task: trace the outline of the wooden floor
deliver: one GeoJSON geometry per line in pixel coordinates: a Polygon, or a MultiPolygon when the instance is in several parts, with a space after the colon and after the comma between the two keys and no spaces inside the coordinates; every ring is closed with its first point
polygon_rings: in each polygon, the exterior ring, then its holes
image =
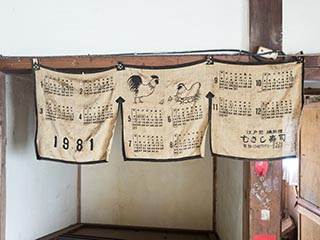
{"type": "Polygon", "coordinates": [[[51,237],[49,236],[39,239],[48,240],[74,240],[78,239],[91,240],[217,240],[214,235],[207,232],[185,231],[161,230],[130,228],[129,229],[122,227],[107,227],[97,226],[83,225],[68,231],[64,231],[51,237]]]}

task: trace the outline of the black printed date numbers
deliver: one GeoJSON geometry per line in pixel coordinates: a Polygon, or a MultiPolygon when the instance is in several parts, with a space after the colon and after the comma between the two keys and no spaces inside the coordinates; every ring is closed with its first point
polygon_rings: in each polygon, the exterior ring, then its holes
{"type": "Polygon", "coordinates": [[[53,144],[54,148],[58,148],[60,147],[65,150],[69,150],[69,149],[74,147],[76,150],[80,152],[84,150],[88,150],[93,151],[94,147],[94,142],[92,138],[88,141],[85,141],[80,138],[79,138],[74,141],[70,141],[69,138],[65,137],[60,138],[57,136],[55,136],[54,139],[53,144]]]}

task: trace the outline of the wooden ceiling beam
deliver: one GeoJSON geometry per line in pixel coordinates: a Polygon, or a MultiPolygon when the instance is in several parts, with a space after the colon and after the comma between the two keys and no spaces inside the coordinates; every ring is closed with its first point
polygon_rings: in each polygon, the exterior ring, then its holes
{"type": "MultiPolygon", "coordinates": [[[[199,60],[204,59],[207,55],[187,55],[179,56],[175,55],[147,56],[126,56],[104,55],[100,55],[96,56],[72,56],[50,57],[37,57],[42,65],[61,71],[69,71],[80,72],[84,70],[89,71],[99,70],[113,66],[114,66],[119,62],[129,65],[137,65],[154,66],[173,65],[182,64],[199,60]]],[[[30,74],[32,66],[32,57],[0,57],[0,71],[9,74],[19,74],[21,73],[30,74]]],[[[305,56],[305,80],[320,80],[320,55],[315,56],[305,56]]],[[[214,58],[221,60],[248,62],[250,58],[244,55],[215,55],[214,58]]]]}
{"type": "MultiPolygon", "coordinates": [[[[188,55],[178,56],[174,55],[158,56],[116,56],[109,55],[105,56],[76,56],[54,57],[37,57],[42,65],[58,70],[91,70],[102,69],[114,66],[120,62],[126,65],[138,65],[153,66],[174,65],[197,61],[204,59],[208,55],[188,55]]],[[[7,73],[26,73],[31,72],[32,64],[32,57],[0,57],[0,71],[7,73]]],[[[232,61],[240,61],[249,62],[249,56],[239,55],[228,56],[224,55],[215,55],[216,59],[232,61]]]]}

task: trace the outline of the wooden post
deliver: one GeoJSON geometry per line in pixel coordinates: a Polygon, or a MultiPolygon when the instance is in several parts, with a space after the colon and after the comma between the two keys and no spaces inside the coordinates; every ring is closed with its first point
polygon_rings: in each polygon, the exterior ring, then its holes
{"type": "MultiPolygon", "coordinates": [[[[249,240],[264,239],[277,240],[281,240],[281,198],[282,166],[282,161],[273,161],[269,163],[269,169],[266,176],[262,178],[256,175],[254,168],[254,162],[244,164],[244,171],[248,174],[245,178],[244,176],[245,182],[244,184],[247,188],[245,192],[247,196],[249,215],[248,224],[249,229],[245,229],[249,232],[249,240]],[[254,195],[254,189],[260,186],[262,186],[265,181],[271,186],[271,192],[267,192],[263,202],[254,195]],[[270,202],[266,205],[266,200],[270,202]]],[[[275,50],[282,50],[282,0],[250,0],[250,52],[256,52],[259,46],[263,46],[275,50]]]]}
{"type": "Polygon", "coordinates": [[[250,52],[256,52],[259,46],[263,46],[269,48],[273,50],[282,50],[282,0],[250,0],[250,48],[250,52]]]}
{"type": "Polygon", "coordinates": [[[5,76],[4,74],[0,72],[0,240],[5,240],[5,212],[6,202],[6,99],[5,80],[5,76]]]}

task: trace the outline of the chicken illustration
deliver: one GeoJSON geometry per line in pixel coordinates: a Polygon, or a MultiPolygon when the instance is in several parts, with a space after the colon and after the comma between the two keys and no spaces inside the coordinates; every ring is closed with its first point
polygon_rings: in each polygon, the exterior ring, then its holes
{"type": "Polygon", "coordinates": [[[190,88],[187,88],[184,83],[179,83],[177,86],[177,91],[175,96],[175,100],[180,103],[189,103],[198,101],[200,97],[200,92],[201,84],[200,82],[196,82],[192,84],[190,88]]]}
{"type": "Polygon", "coordinates": [[[134,103],[137,103],[137,98],[139,101],[139,103],[143,103],[142,98],[148,97],[148,96],[152,95],[155,90],[156,87],[159,83],[159,77],[155,75],[153,75],[151,76],[151,80],[147,83],[143,83],[142,79],[141,77],[137,75],[132,75],[127,81],[131,92],[134,92],[134,103]]]}

